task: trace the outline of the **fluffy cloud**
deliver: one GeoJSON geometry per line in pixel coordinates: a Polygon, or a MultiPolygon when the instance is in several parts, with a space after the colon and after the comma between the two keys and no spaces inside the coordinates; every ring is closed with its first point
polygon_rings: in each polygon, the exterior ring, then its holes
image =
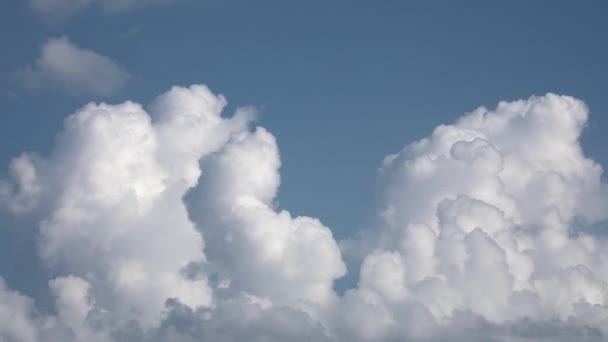
{"type": "Polygon", "coordinates": [[[437,127],[431,136],[409,145],[400,153],[386,157],[381,169],[385,187],[379,209],[379,224],[376,230],[365,235],[367,240],[346,245],[370,250],[363,257],[359,287],[348,294],[347,299],[381,307],[387,326],[374,337],[381,339],[399,329],[403,307],[414,306],[430,315],[434,321],[452,323],[455,313],[466,312],[498,325],[529,319],[534,322],[552,320],[583,326],[592,321],[580,317],[595,317],[594,327],[601,329],[606,326],[608,291],[606,274],[608,250],[605,238],[572,229],[573,222],[580,220],[590,223],[606,220],[608,216],[608,190],[601,178],[602,168],[583,155],[578,139],[587,119],[587,109],[582,102],[569,97],[549,94],[524,101],[501,102],[495,110],[480,108],[462,117],[455,124],[437,127]]]}
{"type": "Polygon", "coordinates": [[[27,342],[32,341],[37,341],[37,330],[36,323],[33,319],[34,302],[31,299],[9,290],[0,277],[0,339],[4,341],[22,341],[27,342]]]}
{"type": "Polygon", "coordinates": [[[80,48],[72,43],[66,36],[62,37],[49,39],[42,48],[40,57],[33,64],[22,69],[17,72],[17,77],[27,89],[34,90],[42,88],[58,88],[75,95],[82,94],[108,96],[117,93],[126,83],[131,76],[123,68],[109,58],[90,50],[80,48]]]}
{"type": "Polygon", "coordinates": [[[29,5],[31,9],[39,15],[49,19],[56,20],[65,18],[75,14],[91,6],[96,6],[107,12],[120,12],[132,9],[141,6],[154,4],[171,3],[179,0],[29,0],[29,5]]]}
{"type": "Polygon", "coordinates": [[[339,248],[328,227],[312,217],[295,217],[274,205],[280,182],[280,159],[275,138],[263,128],[249,128],[255,114],[252,108],[239,108],[232,117],[221,116],[227,101],[203,86],[175,87],[159,97],[146,109],[132,102],[115,105],[90,103],[67,118],[52,154],[45,158],[27,152],[10,163],[9,179],[0,183],[0,202],[6,214],[36,225],[37,256],[49,275],[43,291],[33,299],[0,283],[0,337],[10,341],[333,341],[495,341],[603,340],[608,332],[608,245],[604,238],[575,225],[591,225],[608,220],[608,188],[602,181],[602,168],[584,155],[578,140],[587,119],[586,105],[573,98],[549,94],[520,101],[500,103],[495,110],[477,109],[450,125],[440,126],[429,136],[386,158],[379,173],[384,185],[379,202],[377,226],[339,248]],[[347,273],[342,254],[350,261],[351,271],[359,274],[357,283],[341,297],[332,290],[335,280],[347,273]]]}
{"type": "Polygon", "coordinates": [[[297,305],[293,301],[302,301],[322,305],[333,299],[332,281],[346,273],[340,253],[329,229],[315,219],[307,217],[292,217],[287,211],[275,212],[272,206],[279,184],[278,169],[280,162],[274,137],[261,127],[254,132],[242,132],[233,136],[226,146],[218,153],[202,163],[204,174],[199,184],[189,195],[189,208],[193,219],[203,233],[207,243],[206,252],[212,268],[217,270],[217,277],[231,285],[227,288],[238,293],[243,291],[269,300],[273,303],[297,305]]]}
{"type": "Polygon", "coordinates": [[[181,198],[193,183],[192,173],[202,155],[211,152],[234,131],[247,126],[249,114],[243,112],[232,119],[221,119],[220,114],[225,102],[221,97],[216,97],[203,87],[176,88],[158,100],[157,106],[164,111],[153,118],[137,104],[128,102],[121,105],[89,104],[66,119],[65,128],[51,157],[45,160],[22,156],[13,163],[13,183],[2,188],[13,197],[7,200],[13,210],[24,215],[29,210],[39,215],[39,255],[57,275],[74,275],[92,283],[92,293],[115,318],[136,319],[143,324],[152,324],[157,321],[167,299],[174,298],[194,307],[210,304],[211,294],[205,278],[187,279],[179,272],[189,264],[204,262],[202,237],[194,228],[181,198]],[[175,151],[165,139],[173,139],[180,133],[181,143],[175,151]],[[204,134],[206,129],[214,132],[201,139],[197,134],[188,134],[189,130],[204,134]],[[180,98],[178,109],[171,106],[172,97],[180,98]],[[29,170],[28,177],[19,177],[21,170],[29,170]],[[173,159],[164,159],[171,154],[173,159]]]}

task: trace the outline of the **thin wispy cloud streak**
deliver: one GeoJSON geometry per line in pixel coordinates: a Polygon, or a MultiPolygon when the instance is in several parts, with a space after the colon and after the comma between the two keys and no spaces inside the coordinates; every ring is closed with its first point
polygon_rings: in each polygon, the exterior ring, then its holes
{"type": "Polygon", "coordinates": [[[113,14],[114,13],[121,13],[141,7],[153,5],[168,4],[177,2],[182,0],[27,0],[31,10],[43,19],[55,23],[63,21],[83,11],[91,8],[96,9],[100,9],[105,13],[113,14]]]}

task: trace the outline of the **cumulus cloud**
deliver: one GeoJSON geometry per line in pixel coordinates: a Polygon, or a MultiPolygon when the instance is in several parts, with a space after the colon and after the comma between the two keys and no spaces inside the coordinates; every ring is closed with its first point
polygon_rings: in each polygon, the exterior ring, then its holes
{"type": "Polygon", "coordinates": [[[23,68],[17,72],[17,77],[26,89],[34,90],[43,89],[59,89],[74,95],[84,94],[88,95],[107,96],[115,94],[126,84],[130,76],[122,67],[112,60],[91,50],[81,48],[72,43],[67,36],[49,39],[42,48],[40,57],[31,65],[23,68]]]}
{"type": "Polygon", "coordinates": [[[37,341],[37,330],[36,323],[33,316],[34,304],[33,300],[18,293],[9,290],[3,280],[0,278],[0,339],[10,341],[37,341]]]}
{"type": "Polygon", "coordinates": [[[43,17],[54,20],[64,19],[90,7],[100,7],[104,12],[113,13],[125,11],[142,6],[154,4],[171,3],[180,0],[29,0],[29,6],[34,12],[43,17]]]}
{"type": "Polygon", "coordinates": [[[578,140],[587,119],[587,107],[579,100],[553,94],[500,104],[493,110],[479,108],[450,125],[440,126],[428,137],[405,147],[400,153],[386,157],[379,172],[382,182],[376,227],[339,247],[328,227],[313,217],[295,217],[275,205],[280,179],[280,157],[274,136],[262,127],[251,128],[255,113],[252,108],[238,108],[233,116],[222,116],[226,98],[212,94],[204,85],[174,88],[158,97],[147,109],[136,103],[86,105],[67,118],[52,153],[47,158],[25,152],[10,164],[9,179],[0,182],[0,204],[12,219],[35,222],[36,253],[48,274],[43,293],[30,298],[26,289],[12,289],[0,282],[0,337],[10,341],[322,341],[547,341],[562,340],[601,341],[608,333],[608,245],[604,235],[574,228],[575,221],[594,224],[608,220],[608,190],[599,165],[584,156],[578,140]],[[358,275],[358,282],[342,296],[335,293],[332,284],[347,272],[343,256],[358,275]]]}
{"type": "MultiPolygon", "coordinates": [[[[454,124],[437,127],[431,136],[409,145],[401,152],[387,157],[380,168],[385,187],[379,207],[379,224],[376,230],[365,235],[367,240],[345,245],[371,250],[363,259],[359,285],[350,295],[357,300],[382,307],[387,317],[387,328],[375,336],[382,338],[398,327],[390,325],[400,321],[400,307],[416,304],[437,322],[452,320],[455,312],[469,312],[497,325],[529,318],[533,321],[554,320],[574,322],[583,326],[591,321],[576,318],[592,316],[604,321],[607,311],[608,289],[605,278],[607,247],[604,237],[572,232],[571,224],[579,217],[590,223],[607,220],[608,194],[600,166],[583,155],[578,139],[587,119],[587,109],[581,101],[566,96],[548,95],[520,101],[500,103],[495,110],[480,108],[462,117],[454,124]]],[[[600,330],[605,321],[594,326],[600,330]]]]}
{"type": "Polygon", "coordinates": [[[189,208],[193,219],[204,235],[207,242],[206,253],[210,261],[217,260],[218,264],[211,263],[221,280],[230,283],[228,290],[238,293],[243,291],[269,300],[273,303],[296,305],[303,304],[325,305],[333,299],[332,281],[346,273],[338,248],[329,229],[316,219],[305,217],[293,217],[286,211],[275,212],[272,203],[278,190],[279,180],[278,168],[280,164],[276,143],[273,136],[261,127],[253,132],[242,132],[233,136],[221,152],[203,161],[202,166],[205,173],[198,185],[189,196],[189,208]]]}

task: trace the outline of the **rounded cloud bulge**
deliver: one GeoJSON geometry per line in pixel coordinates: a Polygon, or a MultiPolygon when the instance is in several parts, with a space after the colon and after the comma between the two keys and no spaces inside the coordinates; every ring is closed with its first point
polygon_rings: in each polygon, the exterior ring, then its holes
{"type": "Polygon", "coordinates": [[[10,278],[0,282],[0,341],[296,341],[506,341],[605,340],[608,333],[608,240],[583,226],[608,221],[608,188],[602,179],[602,167],[584,155],[579,139],[589,112],[582,100],[551,94],[500,104],[494,109],[479,108],[448,125],[439,126],[427,137],[384,159],[379,172],[382,185],[375,226],[339,246],[330,229],[314,217],[297,217],[276,206],[281,160],[275,137],[263,127],[254,127],[255,109],[242,106],[231,117],[221,114],[228,101],[201,84],[188,87],[173,87],[146,107],[129,101],[121,104],[89,103],[67,118],[50,156],[24,153],[10,163],[8,179],[0,181],[1,221],[16,222],[0,230],[2,237],[9,230],[25,230],[35,245],[31,247],[44,272],[27,278],[37,286],[11,287],[10,278]],[[358,281],[342,295],[334,291],[334,282],[347,273],[346,259],[351,272],[359,274],[358,281]],[[45,288],[41,293],[31,293],[34,287],[45,288]],[[35,225],[27,231],[18,225],[35,225]]]}

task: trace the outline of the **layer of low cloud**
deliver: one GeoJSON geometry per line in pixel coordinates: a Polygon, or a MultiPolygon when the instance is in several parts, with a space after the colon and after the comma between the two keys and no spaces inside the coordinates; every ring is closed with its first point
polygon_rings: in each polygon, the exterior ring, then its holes
{"type": "Polygon", "coordinates": [[[74,95],[86,95],[107,96],[115,94],[124,87],[130,77],[125,69],[109,58],[90,50],[81,48],[77,46],[64,36],[50,39],[42,46],[39,58],[31,65],[23,68],[17,72],[17,78],[25,88],[33,91],[44,89],[58,89],[74,95]]]}
{"type": "Polygon", "coordinates": [[[96,7],[108,13],[117,13],[148,5],[173,3],[180,0],[28,0],[30,8],[36,13],[42,17],[51,20],[62,20],[86,9],[92,7],[96,7]]]}
{"type": "Polygon", "coordinates": [[[341,251],[329,228],[313,217],[295,217],[275,205],[280,179],[280,157],[274,136],[262,127],[253,127],[255,110],[241,107],[231,116],[221,115],[227,101],[201,85],[174,88],[159,97],[146,109],[132,101],[116,105],[90,103],[68,117],[51,156],[23,153],[10,164],[10,178],[0,183],[0,202],[7,217],[27,225],[33,222],[36,253],[46,278],[31,276],[37,287],[13,288],[0,281],[0,339],[12,341],[515,341],[602,341],[608,333],[608,243],[604,236],[573,227],[576,221],[591,225],[608,220],[608,190],[599,165],[584,156],[578,140],[587,120],[587,106],[574,98],[552,94],[499,104],[495,110],[480,108],[463,116],[454,124],[437,127],[431,135],[386,158],[380,168],[382,184],[376,226],[343,243],[341,251]],[[333,291],[334,282],[347,273],[345,264],[359,277],[351,289],[340,295],[333,291]]]}

